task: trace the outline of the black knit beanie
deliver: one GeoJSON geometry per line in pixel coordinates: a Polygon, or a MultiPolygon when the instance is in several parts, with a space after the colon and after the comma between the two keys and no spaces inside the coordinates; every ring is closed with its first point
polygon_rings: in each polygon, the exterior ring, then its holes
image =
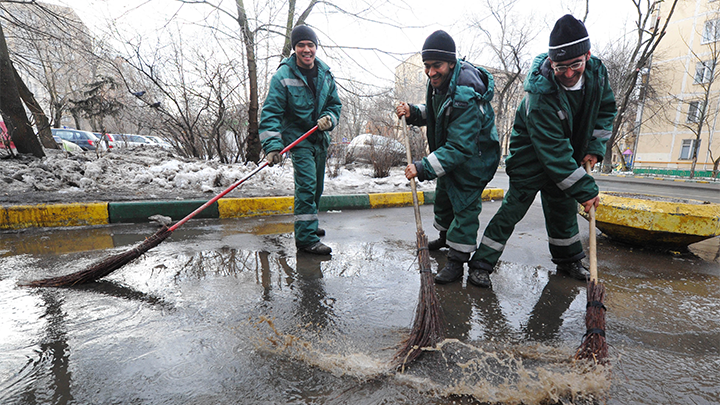
{"type": "Polygon", "coordinates": [[[451,36],[441,29],[432,33],[426,40],[422,49],[422,61],[433,60],[454,62],[457,60],[456,55],[456,49],[454,41],[451,36]]]}
{"type": "Polygon", "coordinates": [[[586,53],[590,50],[590,42],[587,30],[582,22],[571,15],[567,14],[560,18],[556,23],[550,35],[548,57],[554,62],[558,62],[568,60],[579,56],[586,53]]]}
{"type": "Polygon", "coordinates": [[[315,33],[311,28],[306,25],[297,25],[293,30],[291,34],[291,42],[293,50],[299,41],[308,40],[312,42],[317,46],[318,42],[317,37],[315,33]]]}

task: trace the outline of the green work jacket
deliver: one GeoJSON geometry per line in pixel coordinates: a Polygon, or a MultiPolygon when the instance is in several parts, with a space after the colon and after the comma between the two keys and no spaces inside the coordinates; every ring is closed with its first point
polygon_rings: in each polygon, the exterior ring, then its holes
{"type": "Polygon", "coordinates": [[[518,184],[527,183],[531,189],[550,181],[578,202],[585,202],[598,195],[598,188],[593,178],[579,165],[584,156],[588,154],[597,155],[599,162],[603,159],[606,143],[612,133],[613,120],[616,113],[615,99],[609,84],[606,68],[600,60],[593,56],[586,64],[583,89],[582,103],[578,109],[581,114],[573,114],[565,89],[556,82],[547,54],[542,54],[535,58],[531,71],[524,81],[525,96],[517,110],[509,145],[509,155],[506,161],[506,170],[512,181],[518,184]]]}
{"type": "Polygon", "coordinates": [[[486,183],[495,175],[499,160],[499,147],[494,111],[490,103],[494,93],[494,80],[492,75],[482,67],[477,67],[458,59],[452,74],[447,92],[437,111],[433,107],[433,87],[428,83],[426,104],[418,105],[410,105],[410,115],[407,122],[413,125],[427,125],[427,137],[430,154],[417,163],[419,180],[439,178],[439,181],[446,181],[448,194],[454,209],[461,210],[481,195],[486,183]]]}
{"type": "MultiPolygon", "coordinates": [[[[305,77],[300,71],[296,62],[296,55],[294,54],[282,61],[277,71],[272,77],[267,96],[262,108],[259,130],[259,138],[266,153],[281,150],[316,125],[317,120],[324,115],[330,116],[332,124],[330,131],[337,125],[341,109],[341,102],[338,96],[334,79],[327,65],[319,59],[315,59],[318,69],[318,75],[315,80],[316,86],[315,98],[305,77]]],[[[307,140],[298,144],[296,148],[306,147],[307,143],[319,144],[327,148],[330,140],[328,133],[318,130],[307,138],[307,140]]]]}

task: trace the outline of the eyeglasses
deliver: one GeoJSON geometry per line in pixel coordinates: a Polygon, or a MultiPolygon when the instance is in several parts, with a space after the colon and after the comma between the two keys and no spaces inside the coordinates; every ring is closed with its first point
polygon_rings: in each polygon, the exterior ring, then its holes
{"type": "Polygon", "coordinates": [[[569,65],[556,65],[552,66],[553,69],[555,73],[564,73],[569,69],[576,71],[580,69],[586,62],[584,59],[569,65]]]}

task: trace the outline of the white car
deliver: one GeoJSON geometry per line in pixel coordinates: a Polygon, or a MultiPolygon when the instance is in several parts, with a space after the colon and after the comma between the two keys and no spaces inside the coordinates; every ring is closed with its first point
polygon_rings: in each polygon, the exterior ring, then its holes
{"type": "Polygon", "coordinates": [[[171,144],[165,140],[159,137],[150,135],[144,135],[144,137],[151,141],[154,145],[161,147],[165,149],[171,149],[173,148],[171,144]]]}
{"type": "Polygon", "coordinates": [[[400,164],[404,161],[406,154],[404,146],[397,140],[378,135],[368,134],[361,134],[352,139],[347,148],[346,158],[346,162],[350,163],[354,161],[367,163],[371,163],[380,159],[389,159],[392,165],[400,164]]]}
{"type": "Polygon", "coordinates": [[[115,147],[122,148],[131,147],[144,147],[153,146],[154,144],[148,139],[145,136],[132,134],[113,134],[114,141],[115,147]]]}

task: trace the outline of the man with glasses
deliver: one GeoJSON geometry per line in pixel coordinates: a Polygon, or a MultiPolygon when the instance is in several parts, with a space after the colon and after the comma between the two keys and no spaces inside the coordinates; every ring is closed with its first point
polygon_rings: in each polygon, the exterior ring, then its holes
{"type": "Polygon", "coordinates": [[[536,195],[540,192],[550,252],[558,272],[583,281],[590,275],[581,260],[585,257],[578,230],[576,202],[581,203],[586,213],[599,203],[598,188],[594,180],[583,167],[588,160],[593,166],[604,157],[606,140],[611,136],[616,107],[613,93],[609,85],[606,68],[598,58],[591,56],[589,36],[583,23],[570,15],[565,15],[557,21],[550,35],[549,52],[536,57],[524,84],[526,95],[517,110],[509,145],[510,153],[506,161],[506,171],[510,179],[509,188],[501,206],[488,225],[473,259],[481,264],[481,268],[471,272],[468,279],[470,283],[485,287],[490,285],[483,282],[492,271],[516,225],[526,214],[536,195]]]}

